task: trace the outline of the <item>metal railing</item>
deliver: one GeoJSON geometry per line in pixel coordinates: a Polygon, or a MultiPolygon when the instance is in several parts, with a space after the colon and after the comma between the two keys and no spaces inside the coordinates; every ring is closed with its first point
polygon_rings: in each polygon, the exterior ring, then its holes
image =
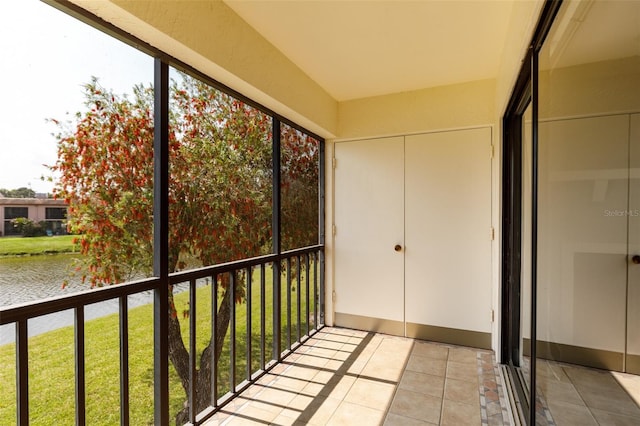
{"type": "MultiPolygon", "coordinates": [[[[189,408],[188,423],[196,425],[206,420],[295,349],[324,325],[324,246],[318,245],[290,251],[174,273],[169,276],[169,285],[186,287],[188,292],[188,311],[184,311],[182,320],[188,322],[188,338],[185,345],[189,354],[189,380],[187,394],[189,408]],[[217,342],[220,303],[229,303],[229,326],[223,330],[225,334],[224,345],[218,351],[210,350],[212,365],[209,405],[201,411],[196,409],[198,362],[198,339],[203,329],[203,321],[208,323],[211,342],[217,342]],[[208,308],[200,312],[203,301],[208,308]],[[223,300],[224,290],[231,293],[223,300]],[[226,359],[225,365],[220,364],[222,358],[226,359]]],[[[75,294],[0,308],[0,325],[15,324],[16,380],[16,412],[18,425],[29,424],[29,345],[28,320],[41,316],[72,309],[74,320],[75,408],[75,423],[82,426],[86,423],[87,394],[86,387],[85,328],[85,309],[89,304],[118,299],[120,378],[120,424],[129,425],[130,394],[129,371],[129,296],[159,288],[162,284],[159,278],[150,278],[75,294]]],[[[154,354],[161,348],[154,347],[154,354]]]]}

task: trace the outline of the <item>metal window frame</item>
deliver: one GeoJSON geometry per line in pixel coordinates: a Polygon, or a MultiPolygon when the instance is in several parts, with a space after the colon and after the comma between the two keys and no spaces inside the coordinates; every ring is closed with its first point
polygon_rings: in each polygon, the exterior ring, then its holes
{"type": "Polygon", "coordinates": [[[501,217],[502,223],[501,274],[501,363],[507,366],[507,371],[515,388],[516,397],[524,408],[522,412],[524,424],[535,425],[536,409],[536,394],[537,288],[538,173],[538,55],[562,4],[562,0],[546,0],[542,10],[503,118],[502,181],[501,187],[502,207],[501,217]],[[522,199],[522,116],[530,103],[532,114],[532,153],[531,224],[531,307],[529,390],[515,375],[515,368],[519,362],[519,349],[521,317],[520,306],[521,287],[522,199]]]}
{"type": "MultiPolygon", "coordinates": [[[[169,273],[169,244],[168,240],[169,220],[169,153],[168,149],[169,129],[169,65],[273,117],[273,215],[272,234],[273,252],[277,259],[273,261],[274,279],[274,323],[278,332],[281,328],[281,280],[280,261],[287,256],[281,251],[280,142],[280,124],[283,123],[319,141],[319,200],[318,223],[319,245],[318,259],[320,266],[320,313],[314,293],[315,315],[321,318],[315,325],[318,330],[324,324],[324,270],[325,162],[325,142],[323,138],[259,103],[206,75],[185,63],[173,57],[67,0],[41,0],[45,3],[153,57],[154,63],[154,226],[153,268],[155,278],[144,282],[154,293],[153,335],[154,339],[154,424],[167,425],[171,423],[169,416],[168,293],[171,280],[169,273]]],[[[28,424],[28,398],[27,319],[18,319],[16,323],[17,349],[17,366],[18,420],[19,424],[28,424]]],[[[84,352],[84,335],[83,305],[75,306],[76,318],[76,368],[81,370],[76,376],[76,423],[85,424],[84,365],[83,360],[78,360],[84,352]]],[[[121,393],[125,399],[121,408],[122,418],[126,424],[129,401],[127,365],[128,347],[127,319],[121,315],[121,352],[121,393]]],[[[274,359],[281,360],[280,336],[274,335],[274,359]]],[[[216,388],[216,375],[213,374],[212,406],[217,407],[216,388]]],[[[125,295],[120,297],[120,311],[128,309],[125,295]]],[[[261,353],[261,363],[264,369],[265,354],[261,353]]],[[[264,292],[264,272],[261,277],[263,296],[264,292]]],[[[36,309],[46,310],[50,302],[36,309]]],[[[194,421],[197,413],[192,412],[189,417],[194,421]]],[[[64,303],[65,297],[51,303],[64,303]]],[[[212,326],[215,326],[215,312],[212,316],[212,326]]],[[[261,331],[264,342],[264,323],[261,331]]],[[[317,275],[314,279],[314,289],[317,281],[317,275]]],[[[113,292],[106,289],[105,294],[113,292]]],[[[231,373],[235,377],[234,367],[231,373]]]]}

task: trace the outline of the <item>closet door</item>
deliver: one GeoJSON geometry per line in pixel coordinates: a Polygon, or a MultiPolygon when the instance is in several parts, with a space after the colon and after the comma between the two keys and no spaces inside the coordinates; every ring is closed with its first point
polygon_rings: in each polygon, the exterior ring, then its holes
{"type": "Polygon", "coordinates": [[[335,301],[335,325],[377,331],[404,336],[404,137],[378,139],[335,143],[336,168],[334,173],[335,195],[335,301]]]}
{"type": "Polygon", "coordinates": [[[488,348],[490,347],[491,313],[491,130],[487,128],[474,129],[407,136],[405,142],[405,216],[406,238],[405,269],[406,295],[405,299],[408,336],[488,348]]]}

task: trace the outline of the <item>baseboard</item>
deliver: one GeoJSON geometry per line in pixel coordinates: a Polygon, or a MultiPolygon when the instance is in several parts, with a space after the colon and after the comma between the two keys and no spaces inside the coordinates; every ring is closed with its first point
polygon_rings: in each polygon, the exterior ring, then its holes
{"type": "Polygon", "coordinates": [[[487,333],[451,328],[419,324],[407,322],[405,327],[405,322],[336,312],[334,316],[334,324],[335,326],[382,333],[413,338],[457,345],[485,349],[491,349],[491,334],[487,333]]]}
{"type": "MultiPolygon", "coordinates": [[[[574,364],[613,371],[623,371],[623,353],[559,343],[542,341],[538,340],[536,344],[536,353],[538,358],[574,364]]],[[[640,370],[640,356],[627,355],[627,372],[631,364],[640,370]],[[632,356],[634,359],[629,360],[632,356]]],[[[523,348],[530,348],[530,339],[523,339],[523,348]]],[[[530,356],[529,351],[523,351],[525,356],[530,356]]]]}
{"type": "Polygon", "coordinates": [[[408,337],[445,343],[477,348],[484,349],[491,349],[491,333],[480,332],[460,329],[443,327],[406,322],[406,336],[408,337]]]}

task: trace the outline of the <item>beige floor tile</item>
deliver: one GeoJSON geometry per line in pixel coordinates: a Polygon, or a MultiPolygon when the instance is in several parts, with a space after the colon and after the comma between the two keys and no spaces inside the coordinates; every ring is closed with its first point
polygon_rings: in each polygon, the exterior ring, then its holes
{"type": "Polygon", "coordinates": [[[289,377],[283,376],[273,383],[272,387],[283,389],[291,390],[297,392],[301,391],[309,382],[309,380],[294,378],[296,377],[289,377]]]}
{"type": "Polygon", "coordinates": [[[538,360],[536,364],[537,368],[536,373],[538,378],[542,377],[549,380],[558,381],[566,383],[571,383],[571,381],[565,372],[561,365],[552,362],[548,362],[544,360],[538,360]]]}
{"type": "Polygon", "coordinates": [[[340,400],[344,399],[356,380],[355,376],[346,375],[344,376],[333,376],[322,388],[319,393],[320,395],[340,400]]]}
{"type": "Polygon", "coordinates": [[[333,372],[335,374],[344,374],[346,368],[345,361],[334,359],[330,359],[322,368],[325,370],[329,370],[333,372]]]}
{"type": "Polygon", "coordinates": [[[628,373],[611,372],[612,375],[631,397],[635,400],[636,404],[640,405],[640,375],[626,374],[628,373]]]}
{"type": "Polygon", "coordinates": [[[296,362],[297,365],[305,365],[303,366],[322,368],[330,360],[324,357],[322,357],[306,354],[300,357],[296,362]]]}
{"type": "Polygon", "coordinates": [[[307,351],[306,355],[316,356],[319,357],[323,357],[329,359],[333,358],[336,354],[338,350],[332,349],[328,349],[321,347],[317,346],[313,346],[309,351],[307,351]]]}
{"type": "Polygon", "coordinates": [[[578,391],[582,389],[590,389],[596,391],[618,391],[621,387],[612,375],[606,371],[570,366],[564,366],[563,369],[578,391]]]}
{"type": "Polygon", "coordinates": [[[296,395],[295,392],[271,388],[267,388],[255,396],[250,403],[252,405],[266,411],[278,413],[287,406],[296,395]]]}
{"type": "Polygon", "coordinates": [[[342,348],[347,344],[344,342],[335,341],[327,340],[322,340],[317,342],[314,346],[314,347],[326,349],[331,350],[342,350],[342,348]]]}
{"type": "Polygon", "coordinates": [[[398,389],[389,411],[391,413],[402,416],[437,424],[439,422],[442,403],[442,399],[422,394],[401,389],[398,389]]]}
{"type": "Polygon", "coordinates": [[[362,360],[358,359],[350,365],[348,367],[345,372],[345,374],[360,375],[367,363],[367,360],[362,360]]]}
{"type": "Polygon", "coordinates": [[[300,421],[295,418],[288,417],[284,415],[279,415],[275,419],[274,418],[270,424],[276,426],[300,426],[305,425],[305,423],[300,421]]]}
{"type": "Polygon", "coordinates": [[[325,425],[329,419],[335,412],[341,401],[333,398],[319,397],[314,399],[312,403],[308,406],[306,410],[300,414],[299,420],[311,425],[325,425]]]}
{"type": "Polygon", "coordinates": [[[640,409],[629,395],[625,393],[622,389],[612,390],[591,390],[594,388],[583,388],[577,387],[578,392],[588,407],[625,415],[634,416],[640,418],[640,409]]]}
{"type": "Polygon", "coordinates": [[[427,423],[427,422],[403,416],[398,415],[393,413],[389,413],[386,418],[383,424],[385,426],[425,426],[432,425],[435,423],[427,423]]]}
{"type": "Polygon", "coordinates": [[[352,356],[352,352],[340,350],[335,350],[335,354],[332,357],[332,359],[337,360],[344,361],[348,359],[349,359],[350,356],[352,356]]]}
{"type": "Polygon", "coordinates": [[[406,370],[412,371],[439,376],[445,376],[447,365],[446,360],[442,360],[438,359],[428,358],[417,356],[411,356],[408,361],[406,366],[406,370]]]}
{"type": "Polygon", "coordinates": [[[360,371],[360,376],[372,379],[377,379],[384,380],[395,383],[399,382],[402,375],[403,370],[401,367],[384,365],[380,366],[369,363],[360,371]]]}
{"type": "Polygon", "coordinates": [[[389,406],[393,398],[396,386],[388,383],[370,380],[368,379],[358,378],[356,380],[344,399],[345,401],[361,405],[379,410],[386,410],[389,406]]]}
{"type": "Polygon", "coordinates": [[[290,401],[287,407],[280,412],[279,416],[284,416],[296,419],[298,419],[301,415],[314,401],[314,397],[301,394],[298,394],[290,401]]]}
{"type": "Polygon", "coordinates": [[[335,412],[330,418],[327,424],[334,426],[372,425],[376,425],[381,424],[384,418],[384,411],[344,401],[338,406],[335,412]]]}
{"type": "Polygon", "coordinates": [[[543,397],[548,401],[555,400],[577,405],[584,405],[584,402],[575,388],[571,383],[569,383],[558,381],[544,377],[538,377],[537,386],[542,392],[543,397]]]}
{"type": "Polygon", "coordinates": [[[445,383],[444,399],[472,405],[479,407],[480,402],[479,397],[479,387],[476,383],[469,381],[465,381],[448,378],[445,383]]]}
{"type": "Polygon", "coordinates": [[[591,408],[591,411],[600,426],[636,426],[640,425],[640,417],[627,416],[617,413],[613,413],[606,411],[591,408]]]}
{"type": "Polygon", "coordinates": [[[443,397],[445,380],[443,376],[436,376],[413,371],[406,370],[403,375],[398,388],[441,398],[443,397]]]}
{"type": "Polygon", "coordinates": [[[449,355],[448,360],[455,362],[472,364],[477,365],[477,351],[472,349],[456,347],[449,348],[449,355]]]}
{"type": "MultiPolygon", "coordinates": [[[[264,424],[265,422],[268,423],[272,421],[279,414],[282,409],[274,411],[264,409],[256,403],[253,402],[246,405],[239,409],[236,415],[232,416],[233,417],[241,419],[245,421],[260,422],[264,424]]],[[[232,420],[231,424],[236,424],[232,420]]],[[[240,422],[241,425],[246,423],[240,422]]]]}
{"type": "Polygon", "coordinates": [[[279,378],[286,377],[304,380],[309,380],[313,378],[317,373],[319,371],[318,368],[308,366],[304,365],[295,364],[286,369],[279,378]]]}
{"type": "Polygon", "coordinates": [[[598,424],[595,419],[587,407],[580,405],[576,405],[558,401],[547,401],[552,416],[557,426],[574,426],[578,425],[583,426],[594,426],[598,424]]]}
{"type": "Polygon", "coordinates": [[[481,424],[481,417],[479,405],[472,405],[448,400],[444,400],[443,405],[442,420],[441,425],[454,426],[472,425],[475,426],[481,424]]]}
{"type": "Polygon", "coordinates": [[[476,364],[462,363],[449,361],[447,364],[446,376],[448,380],[449,378],[467,381],[478,383],[478,369],[476,364]]]}
{"type": "Polygon", "coordinates": [[[449,349],[445,346],[433,343],[425,342],[415,341],[412,352],[412,355],[425,357],[437,359],[442,360],[446,360],[448,356],[449,349]]]}

